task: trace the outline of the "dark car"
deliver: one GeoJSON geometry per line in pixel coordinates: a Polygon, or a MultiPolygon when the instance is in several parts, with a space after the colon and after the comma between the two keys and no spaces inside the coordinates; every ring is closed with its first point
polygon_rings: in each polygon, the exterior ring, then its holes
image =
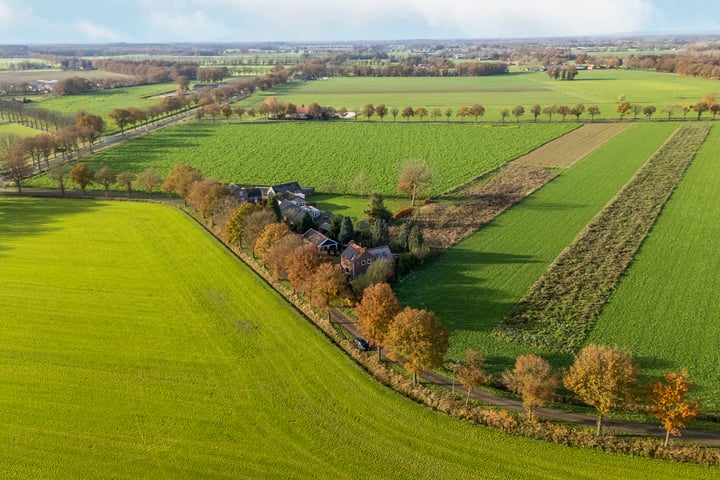
{"type": "Polygon", "coordinates": [[[353,342],[356,347],[362,351],[366,351],[370,350],[370,346],[368,342],[364,339],[359,337],[356,337],[353,342]]]}

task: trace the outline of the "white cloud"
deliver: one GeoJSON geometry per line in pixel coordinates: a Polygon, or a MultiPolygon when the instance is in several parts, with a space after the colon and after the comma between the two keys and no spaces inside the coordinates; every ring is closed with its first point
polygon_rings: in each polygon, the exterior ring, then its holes
{"type": "Polygon", "coordinates": [[[174,34],[182,33],[201,39],[200,32],[212,33],[216,39],[220,30],[227,34],[243,30],[235,24],[241,23],[247,28],[249,19],[254,31],[265,31],[279,40],[304,34],[308,38],[339,38],[341,29],[360,33],[369,26],[385,25],[388,39],[399,34],[392,29],[393,22],[412,23],[417,29],[416,36],[433,36],[433,31],[456,32],[458,37],[510,37],[582,35],[639,31],[652,26],[657,17],[657,12],[650,0],[512,0],[505,1],[469,0],[196,0],[139,0],[152,13],[154,22],[161,28],[170,28],[174,34]]]}
{"type": "MultiPolygon", "coordinates": [[[[13,0],[0,0],[0,28],[7,29],[15,28],[24,24],[27,24],[31,17],[32,13],[30,9],[23,5],[13,0]]],[[[2,34],[0,31],[0,39],[2,34]]]]}
{"type": "Polygon", "coordinates": [[[95,42],[106,42],[108,41],[113,42],[122,40],[122,35],[110,28],[102,25],[96,24],[86,20],[79,20],[73,24],[74,29],[79,33],[87,40],[95,42]]]}

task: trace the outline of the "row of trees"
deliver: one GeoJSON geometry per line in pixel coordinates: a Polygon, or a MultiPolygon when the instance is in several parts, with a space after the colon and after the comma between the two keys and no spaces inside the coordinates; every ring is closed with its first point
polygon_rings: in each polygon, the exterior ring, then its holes
{"type": "MultiPolygon", "coordinates": [[[[638,383],[639,368],[630,354],[618,348],[591,344],[576,355],[574,363],[564,374],[554,370],[546,360],[534,354],[523,355],[517,358],[513,369],[503,372],[502,382],[507,388],[521,396],[530,420],[537,421],[535,410],[552,401],[561,383],[586,404],[595,408],[598,413],[596,434],[601,436],[603,420],[612,410],[627,408],[638,403],[643,403],[646,410],[658,418],[666,431],[665,446],[671,435],[678,436],[688,421],[699,414],[699,402],[688,398],[688,393],[692,384],[686,371],[666,373],[663,379],[658,379],[640,389],[638,383]]],[[[447,349],[447,335],[432,313],[406,307],[403,311],[389,284],[377,283],[366,288],[360,303],[355,310],[363,335],[377,346],[379,358],[386,347],[390,358],[404,363],[414,382],[421,371],[441,366],[447,349]]],[[[451,365],[467,392],[467,402],[472,390],[490,381],[491,376],[483,371],[484,356],[469,348],[462,363],[451,365]]]]}
{"type": "MultiPolygon", "coordinates": [[[[311,118],[321,118],[319,113],[326,113],[326,119],[336,116],[345,117],[348,112],[353,113],[355,119],[363,117],[368,121],[377,116],[381,122],[390,115],[396,123],[398,116],[408,121],[417,116],[422,123],[427,116],[436,122],[444,117],[448,123],[454,116],[464,122],[466,117],[471,117],[476,122],[486,114],[486,107],[480,104],[462,105],[455,110],[450,107],[443,109],[436,107],[429,109],[425,107],[389,107],[384,104],[376,105],[369,103],[360,108],[352,110],[342,107],[336,110],[332,107],[320,107],[317,103],[313,103],[303,113],[312,112],[311,118]]],[[[543,106],[537,104],[531,105],[527,111],[523,105],[517,105],[512,108],[502,108],[499,112],[502,123],[512,116],[518,122],[528,112],[536,123],[541,115],[547,116],[548,121],[552,122],[553,116],[559,116],[564,123],[569,115],[579,122],[582,116],[588,114],[593,122],[601,113],[600,107],[595,104],[588,106],[581,103],[573,105],[563,105],[551,104],[543,106]]],[[[682,112],[685,119],[688,112],[696,112],[698,121],[704,112],[712,113],[714,120],[720,111],[720,103],[714,94],[706,94],[701,101],[694,104],[668,104],[662,107],[662,111],[670,121],[673,116],[682,112]]],[[[299,118],[294,114],[299,111],[294,104],[282,102],[275,97],[267,97],[258,112],[268,118],[299,118]]],[[[620,122],[627,114],[632,114],[635,119],[642,114],[650,121],[658,108],[653,105],[642,105],[628,102],[621,98],[616,107],[620,122]]]]}
{"type": "Polygon", "coordinates": [[[146,169],[137,175],[129,171],[124,171],[118,174],[109,166],[104,166],[94,172],[86,163],[79,162],[73,167],[66,163],[59,164],[48,170],[48,175],[57,182],[63,196],[65,195],[68,180],[76,185],[85,196],[87,187],[94,183],[102,185],[106,198],[108,198],[110,187],[116,185],[124,189],[130,198],[137,187],[143,188],[152,198],[153,192],[164,182],[158,171],[153,168],[146,169]]]}
{"type": "Polygon", "coordinates": [[[314,79],[322,77],[337,76],[376,77],[415,77],[458,76],[484,76],[504,74],[508,72],[508,62],[471,61],[454,63],[450,59],[425,55],[412,55],[405,58],[398,58],[395,62],[386,60],[380,61],[358,61],[350,54],[342,53],[322,58],[311,59],[294,67],[300,77],[306,79],[314,79]]]}
{"type": "Polygon", "coordinates": [[[0,120],[7,120],[14,123],[18,123],[39,130],[49,131],[51,127],[56,131],[61,129],[74,123],[74,116],[37,107],[24,100],[20,101],[13,99],[7,100],[0,100],[0,120]]]}

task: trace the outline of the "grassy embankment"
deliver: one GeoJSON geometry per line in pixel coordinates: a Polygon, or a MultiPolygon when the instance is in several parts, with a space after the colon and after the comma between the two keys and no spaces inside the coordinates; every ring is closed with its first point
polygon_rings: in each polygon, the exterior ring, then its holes
{"type": "Polygon", "coordinates": [[[717,475],[714,469],[615,455],[557,446],[502,434],[448,418],[408,400],[374,382],[198,226],[175,210],[159,205],[0,197],[0,276],[3,280],[3,310],[0,325],[0,386],[3,417],[0,438],[0,475],[4,478],[353,478],[360,476],[403,478],[586,478],[709,479],[717,475]]]}

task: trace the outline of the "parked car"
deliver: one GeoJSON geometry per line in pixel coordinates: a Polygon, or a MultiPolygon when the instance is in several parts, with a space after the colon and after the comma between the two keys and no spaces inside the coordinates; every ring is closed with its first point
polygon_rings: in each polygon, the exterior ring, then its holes
{"type": "Polygon", "coordinates": [[[356,347],[362,351],[366,351],[370,350],[370,346],[368,342],[364,339],[359,337],[356,337],[353,342],[356,347]]]}

